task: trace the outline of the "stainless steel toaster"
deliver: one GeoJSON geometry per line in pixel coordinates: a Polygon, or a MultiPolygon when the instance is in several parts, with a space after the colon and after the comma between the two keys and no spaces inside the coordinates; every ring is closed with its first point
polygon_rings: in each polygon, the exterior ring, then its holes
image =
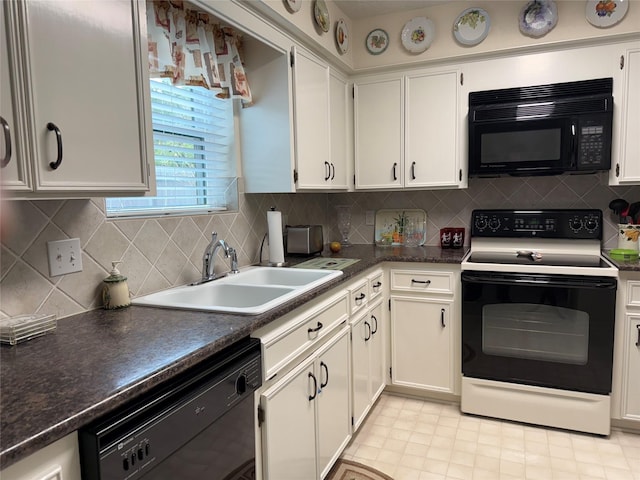
{"type": "Polygon", "coordinates": [[[323,251],[323,231],[321,225],[300,225],[296,226],[287,226],[286,249],[287,254],[310,255],[323,251]]]}

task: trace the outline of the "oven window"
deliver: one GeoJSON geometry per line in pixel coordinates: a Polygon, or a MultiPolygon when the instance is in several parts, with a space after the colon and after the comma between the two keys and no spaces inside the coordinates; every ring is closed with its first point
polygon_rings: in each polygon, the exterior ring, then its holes
{"type": "Polygon", "coordinates": [[[481,164],[488,164],[518,162],[559,160],[561,156],[561,128],[548,129],[508,131],[482,134],[481,149],[481,164]]]}
{"type": "Polygon", "coordinates": [[[483,353],[490,355],[582,365],[586,364],[588,360],[589,332],[589,315],[585,312],[568,308],[542,304],[521,303],[484,305],[482,309],[482,347],[483,353]]]}

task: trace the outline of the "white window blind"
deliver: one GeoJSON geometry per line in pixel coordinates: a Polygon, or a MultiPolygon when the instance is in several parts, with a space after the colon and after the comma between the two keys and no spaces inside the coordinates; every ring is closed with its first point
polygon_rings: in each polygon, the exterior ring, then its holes
{"type": "Polygon", "coordinates": [[[220,99],[215,96],[216,92],[199,87],[173,86],[168,79],[155,79],[151,80],[151,97],[153,136],[156,176],[157,197],[106,198],[108,217],[193,213],[228,210],[237,200],[235,161],[233,153],[233,101],[229,99],[220,99]]]}

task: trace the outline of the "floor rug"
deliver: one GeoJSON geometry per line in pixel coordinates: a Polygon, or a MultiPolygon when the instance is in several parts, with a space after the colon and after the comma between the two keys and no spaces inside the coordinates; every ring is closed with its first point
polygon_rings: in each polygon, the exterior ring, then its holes
{"type": "Polygon", "coordinates": [[[394,480],[390,476],[362,464],[339,458],[327,476],[325,480],[394,480]]]}

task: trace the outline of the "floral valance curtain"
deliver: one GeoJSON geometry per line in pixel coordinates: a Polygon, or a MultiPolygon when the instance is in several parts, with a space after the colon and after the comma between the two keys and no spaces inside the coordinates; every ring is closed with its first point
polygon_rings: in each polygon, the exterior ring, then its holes
{"type": "Polygon", "coordinates": [[[244,107],[252,104],[252,97],[241,59],[242,44],[240,35],[229,27],[224,27],[214,22],[208,14],[181,0],[148,0],[147,5],[147,20],[149,51],[149,65],[151,77],[159,77],[170,78],[174,85],[201,86],[208,89],[219,90],[218,98],[240,98],[244,107]]]}

